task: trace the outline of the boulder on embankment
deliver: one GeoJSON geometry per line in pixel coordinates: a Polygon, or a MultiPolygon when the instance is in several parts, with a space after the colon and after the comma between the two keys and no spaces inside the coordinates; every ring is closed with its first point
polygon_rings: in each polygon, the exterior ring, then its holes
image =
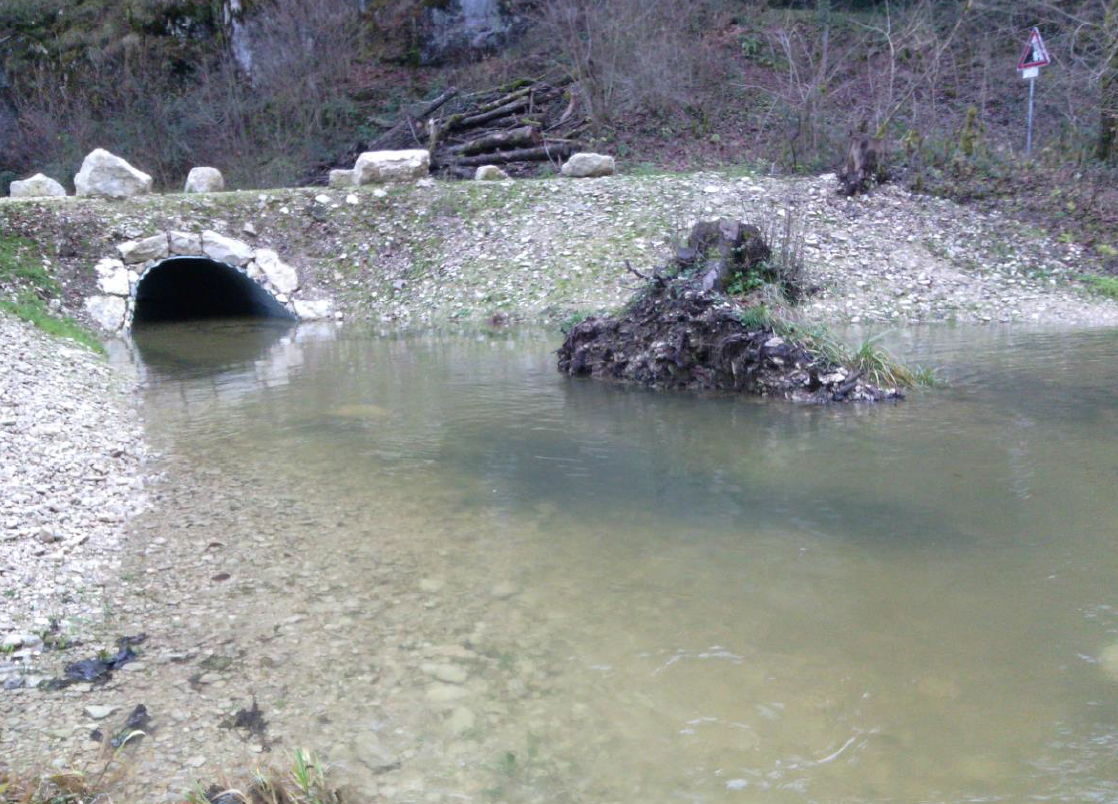
{"type": "Polygon", "coordinates": [[[479,181],[497,181],[506,180],[510,178],[509,174],[497,165],[483,165],[476,168],[474,175],[474,180],[479,181]]]}
{"type": "Polygon", "coordinates": [[[153,181],[151,176],[135,168],[125,160],[103,149],[96,149],[85,157],[79,172],[75,177],[76,195],[81,196],[120,199],[151,193],[153,181]]]}
{"type": "Polygon", "coordinates": [[[430,152],[423,149],[389,151],[374,151],[362,153],[357,159],[353,170],[354,184],[359,185],[405,181],[423,178],[428,175],[430,166],[430,152]]]}
{"type": "MultiPolygon", "coordinates": [[[[738,293],[742,288],[786,285],[793,279],[772,266],[772,253],[758,229],[727,218],[696,223],[686,243],[667,265],[648,276],[632,271],[647,281],[619,315],[588,318],[570,328],[557,356],[560,373],[643,385],[648,388],[743,392],[804,402],[873,401],[904,398],[900,389],[876,387],[860,371],[840,364],[806,339],[798,338],[794,327],[780,324],[759,304],[741,300],[738,293]]],[[[797,288],[783,288],[785,296],[795,295],[797,288]]]]}
{"type": "Polygon", "coordinates": [[[10,197],[17,198],[65,197],[67,193],[64,187],[57,181],[40,173],[28,178],[29,179],[13,181],[10,185],[10,197]]]}
{"type": "Polygon", "coordinates": [[[578,178],[603,177],[613,175],[616,169],[614,157],[590,152],[579,152],[570,156],[561,168],[561,174],[567,177],[578,178]]]}
{"type": "Polygon", "coordinates": [[[328,180],[328,186],[332,188],[346,188],[354,186],[354,170],[350,169],[334,169],[329,171],[328,180]]]}
{"type": "Polygon", "coordinates": [[[220,192],[224,190],[224,179],[222,173],[217,168],[209,167],[195,167],[190,170],[184,188],[184,193],[201,193],[220,192]]]}
{"type": "Polygon", "coordinates": [[[122,261],[126,264],[137,264],[166,257],[169,252],[169,244],[168,237],[164,232],[141,240],[128,241],[117,246],[122,261]]]}

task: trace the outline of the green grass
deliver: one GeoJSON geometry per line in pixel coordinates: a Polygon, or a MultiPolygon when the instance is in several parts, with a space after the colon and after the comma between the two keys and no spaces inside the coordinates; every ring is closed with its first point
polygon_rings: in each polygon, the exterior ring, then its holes
{"type": "Polygon", "coordinates": [[[71,340],[84,346],[99,354],[105,354],[104,346],[94,335],[71,318],[57,316],[50,312],[44,301],[32,292],[24,290],[14,301],[0,299],[0,311],[6,312],[37,327],[51,336],[71,340]]]}
{"type": "Polygon", "coordinates": [[[0,286],[13,285],[20,287],[30,287],[47,295],[56,296],[61,290],[58,284],[38,260],[33,258],[39,251],[34,243],[22,237],[0,238],[0,286]]]}
{"type": "Polygon", "coordinates": [[[871,338],[867,338],[853,354],[849,363],[849,367],[861,372],[873,384],[884,387],[910,388],[927,383],[920,381],[930,375],[921,369],[911,369],[897,360],[886,350],[877,343],[883,335],[879,335],[871,338]]]}
{"type": "Polygon", "coordinates": [[[61,292],[61,287],[42,264],[38,248],[32,241],[19,237],[0,238],[0,292],[7,291],[13,295],[9,299],[0,298],[0,310],[32,324],[52,336],[72,340],[100,354],[104,354],[104,347],[94,335],[71,318],[57,316],[50,311],[44,299],[57,298],[61,292]]]}
{"type": "Polygon", "coordinates": [[[768,309],[765,305],[758,305],[742,310],[738,315],[739,319],[744,326],[750,329],[758,329],[772,326],[772,317],[768,309]]]}
{"type": "Polygon", "coordinates": [[[215,800],[242,802],[275,802],[279,804],[336,804],[342,800],[328,786],[322,763],[314,755],[302,749],[296,749],[293,754],[292,764],[286,772],[255,769],[246,780],[247,786],[240,787],[216,785],[206,786],[196,780],[194,790],[186,797],[185,804],[207,804],[215,800]]]}
{"type": "Polygon", "coordinates": [[[865,340],[854,350],[822,326],[809,327],[784,321],[774,320],[773,329],[786,338],[799,341],[812,350],[820,353],[828,360],[853,372],[861,372],[867,381],[877,386],[901,388],[930,387],[937,383],[933,370],[919,366],[909,366],[900,361],[878,343],[887,333],[880,333],[865,340]]]}
{"type": "Polygon", "coordinates": [[[1113,300],[1118,300],[1118,277],[1095,275],[1086,275],[1083,280],[1090,291],[1095,294],[1113,300]]]}
{"type": "MultiPolygon", "coordinates": [[[[115,796],[130,776],[130,761],[123,745],[106,761],[99,761],[87,768],[70,768],[42,773],[19,774],[0,770],[0,804],[83,804],[126,800],[115,796]]],[[[279,804],[340,804],[341,798],[328,784],[323,765],[313,754],[297,748],[293,754],[290,767],[285,770],[256,768],[242,778],[244,786],[205,785],[196,780],[194,790],[186,794],[183,804],[206,804],[217,799],[242,802],[275,802],[279,804]]]]}

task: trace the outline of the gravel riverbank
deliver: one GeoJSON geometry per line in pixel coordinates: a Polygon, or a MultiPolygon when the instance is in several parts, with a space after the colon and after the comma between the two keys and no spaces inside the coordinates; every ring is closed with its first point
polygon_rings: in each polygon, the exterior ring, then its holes
{"type": "MultiPolygon", "coordinates": [[[[24,323],[0,314],[0,597],[0,631],[5,651],[0,657],[0,684],[14,692],[34,686],[40,680],[35,671],[44,633],[54,628],[64,638],[80,631],[84,622],[100,616],[102,589],[120,563],[118,548],[125,520],[143,506],[141,467],[145,452],[132,385],[128,378],[85,347],[52,338],[24,323]]],[[[3,696],[5,717],[18,716],[20,696],[3,696]]],[[[12,740],[11,728],[0,729],[0,744],[12,740]]]]}

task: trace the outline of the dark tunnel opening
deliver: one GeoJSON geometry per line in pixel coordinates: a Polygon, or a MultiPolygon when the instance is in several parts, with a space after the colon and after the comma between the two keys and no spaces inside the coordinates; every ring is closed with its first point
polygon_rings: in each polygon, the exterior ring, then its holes
{"type": "Polygon", "coordinates": [[[136,291],[133,325],[217,318],[261,318],[292,322],[296,317],[253,280],[230,266],[203,258],[183,257],[169,259],[150,270],[140,281],[136,291]]]}

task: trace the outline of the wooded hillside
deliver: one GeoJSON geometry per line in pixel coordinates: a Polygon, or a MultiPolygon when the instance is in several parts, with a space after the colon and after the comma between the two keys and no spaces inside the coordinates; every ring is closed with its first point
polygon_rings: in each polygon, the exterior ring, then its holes
{"type": "Polygon", "coordinates": [[[400,120],[399,109],[455,88],[464,93],[492,90],[514,79],[547,77],[592,125],[580,136],[634,168],[748,163],[789,171],[833,170],[852,131],[884,135],[894,163],[913,184],[966,197],[997,191],[1010,174],[999,167],[1022,151],[1026,87],[1014,68],[1032,25],[1040,27],[1054,60],[1037,85],[1037,165],[1100,171],[1118,158],[1118,0],[915,0],[889,3],[866,0],[694,0],[518,0],[490,4],[500,16],[500,36],[481,37],[473,45],[439,53],[430,44],[456,25],[454,0],[129,0],[8,0],[0,11],[0,116],[3,120],[0,184],[40,169],[67,181],[85,153],[95,146],[111,147],[152,173],[159,184],[174,188],[193,164],[214,163],[236,187],[295,184],[381,137],[400,120]],[[975,175],[992,178],[993,185],[972,186],[975,175]]]}

